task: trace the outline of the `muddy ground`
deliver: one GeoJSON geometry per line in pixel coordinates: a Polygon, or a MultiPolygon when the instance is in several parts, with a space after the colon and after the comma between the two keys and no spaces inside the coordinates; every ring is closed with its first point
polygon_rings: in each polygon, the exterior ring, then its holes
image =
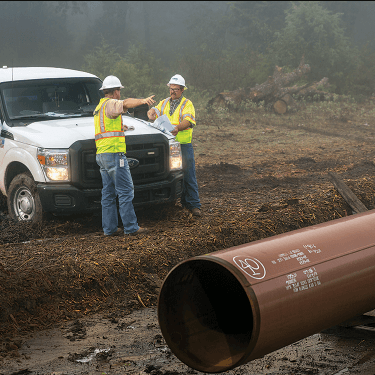
{"type": "MultiPolygon", "coordinates": [[[[197,219],[179,205],[151,207],[137,211],[139,224],[150,228],[150,233],[140,238],[128,237],[103,238],[100,213],[67,217],[53,217],[37,225],[11,223],[7,217],[5,200],[0,197],[0,341],[0,374],[151,374],[155,375],[200,374],[179,361],[167,347],[158,327],[156,312],[157,297],[162,281],[173,266],[185,259],[353,214],[352,210],[335,189],[328,175],[330,171],[336,172],[369,209],[374,209],[375,174],[374,155],[375,121],[372,114],[372,102],[368,102],[347,112],[323,108],[308,107],[305,111],[285,116],[276,116],[257,110],[247,113],[218,113],[204,116],[194,133],[194,144],[203,216],[197,219]]],[[[373,328],[360,329],[333,327],[227,373],[236,374],[375,374],[375,333],[373,328]]]]}

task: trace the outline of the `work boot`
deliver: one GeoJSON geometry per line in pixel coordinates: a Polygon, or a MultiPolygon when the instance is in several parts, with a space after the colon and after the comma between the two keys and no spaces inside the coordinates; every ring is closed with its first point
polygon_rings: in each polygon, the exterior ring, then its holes
{"type": "Polygon", "coordinates": [[[110,234],[103,234],[106,236],[110,237],[122,235],[124,233],[123,229],[119,228],[117,228],[117,229],[114,233],[110,234]]]}
{"type": "Polygon", "coordinates": [[[129,234],[130,235],[135,236],[148,233],[150,231],[146,228],[144,228],[140,227],[137,231],[129,234]]]}
{"type": "Polygon", "coordinates": [[[193,216],[199,216],[200,218],[201,214],[201,210],[198,208],[193,208],[191,211],[193,216]]]}

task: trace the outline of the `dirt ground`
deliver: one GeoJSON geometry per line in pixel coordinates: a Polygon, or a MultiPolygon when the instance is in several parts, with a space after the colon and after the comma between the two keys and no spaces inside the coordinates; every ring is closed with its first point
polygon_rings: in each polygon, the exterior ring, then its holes
{"type": "MultiPolygon", "coordinates": [[[[137,210],[140,225],[148,227],[151,232],[139,238],[127,237],[103,238],[100,213],[67,217],[53,217],[37,225],[12,223],[8,220],[5,199],[0,199],[0,375],[23,374],[150,374],[154,375],[201,374],[179,361],[166,345],[158,326],[156,310],[158,292],[163,280],[171,268],[182,260],[353,214],[351,208],[335,189],[327,173],[334,170],[352,190],[368,209],[374,209],[375,172],[374,157],[375,117],[371,100],[360,105],[344,103],[312,103],[297,113],[277,116],[258,108],[243,112],[218,111],[203,115],[193,135],[198,179],[203,216],[197,219],[179,205],[160,206],[137,210]]],[[[356,374],[375,375],[375,329],[333,327],[228,372],[228,374],[356,374]]]]}

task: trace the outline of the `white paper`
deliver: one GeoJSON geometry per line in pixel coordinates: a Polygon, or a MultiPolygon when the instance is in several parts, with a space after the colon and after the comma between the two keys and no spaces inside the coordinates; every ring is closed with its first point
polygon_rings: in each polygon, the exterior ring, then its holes
{"type": "Polygon", "coordinates": [[[170,132],[174,130],[175,127],[172,125],[167,115],[163,115],[159,117],[154,121],[154,125],[156,125],[156,127],[159,125],[163,127],[170,132]]]}

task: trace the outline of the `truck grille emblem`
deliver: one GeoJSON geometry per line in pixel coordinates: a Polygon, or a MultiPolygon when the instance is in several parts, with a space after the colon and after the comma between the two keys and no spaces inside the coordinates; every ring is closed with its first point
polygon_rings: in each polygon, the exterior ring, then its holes
{"type": "Polygon", "coordinates": [[[139,164],[139,160],[132,158],[127,158],[128,163],[129,167],[129,169],[133,169],[137,167],[139,164]]]}

